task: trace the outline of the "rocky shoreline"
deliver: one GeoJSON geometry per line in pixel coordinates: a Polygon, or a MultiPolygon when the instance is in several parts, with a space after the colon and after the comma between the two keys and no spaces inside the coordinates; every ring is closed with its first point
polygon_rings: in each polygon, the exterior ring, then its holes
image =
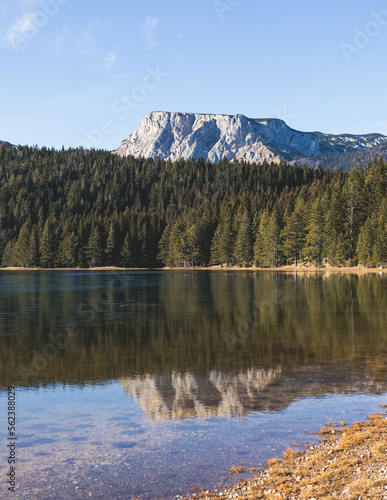
{"type": "MultiPolygon", "coordinates": [[[[366,422],[357,422],[348,428],[344,422],[330,422],[317,433],[321,436],[320,444],[309,447],[302,451],[286,450],[282,459],[268,460],[267,469],[259,472],[253,478],[220,492],[213,494],[207,492],[193,496],[202,499],[265,499],[269,500],[328,499],[387,499],[387,412],[370,415],[366,422]]],[[[385,409],[387,405],[380,405],[385,409]]]]}

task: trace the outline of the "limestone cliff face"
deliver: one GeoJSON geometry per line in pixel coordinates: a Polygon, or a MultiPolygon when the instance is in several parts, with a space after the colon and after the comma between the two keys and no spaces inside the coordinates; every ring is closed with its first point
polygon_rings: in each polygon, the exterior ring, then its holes
{"type": "Polygon", "coordinates": [[[317,132],[301,132],[288,127],[286,123],[279,119],[251,119],[241,115],[234,116],[169,112],[151,112],[142,121],[137,131],[124,140],[115,152],[122,156],[132,155],[136,157],[156,158],[176,160],[180,158],[189,159],[202,157],[206,160],[216,163],[225,158],[243,160],[250,163],[260,162],[264,160],[278,162],[282,159],[292,161],[302,158],[330,153],[339,153],[370,148],[387,143],[387,137],[377,134],[358,136],[345,134],[336,136],[317,132]]]}
{"type": "Polygon", "coordinates": [[[196,114],[168,112],[152,112],[145,117],[136,132],[123,142],[115,152],[123,156],[131,155],[138,157],[156,158],[176,160],[180,158],[189,159],[197,159],[201,156],[205,159],[215,163],[225,158],[230,160],[234,158],[243,159],[248,162],[257,162],[265,160],[279,161],[281,153],[287,153],[306,156],[320,153],[319,142],[317,134],[300,132],[290,128],[281,120],[277,119],[261,120],[249,119],[242,115],[231,116],[225,115],[196,114]]]}

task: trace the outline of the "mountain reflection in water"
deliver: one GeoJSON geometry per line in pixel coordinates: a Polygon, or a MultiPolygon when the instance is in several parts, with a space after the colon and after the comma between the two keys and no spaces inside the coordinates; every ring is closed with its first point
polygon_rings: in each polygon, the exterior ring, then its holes
{"type": "Polygon", "coordinates": [[[278,411],[285,409],[292,401],[304,397],[310,397],[328,394],[372,393],[381,394],[387,391],[387,383],[378,381],[367,372],[360,377],[347,362],[339,368],[331,365],[303,367],[283,374],[279,366],[276,370],[252,369],[235,375],[211,372],[204,377],[193,375],[189,373],[183,374],[174,373],[170,375],[148,375],[120,380],[122,388],[138,401],[142,409],[151,419],[162,419],[220,416],[225,417],[234,415],[243,416],[251,412],[278,411]]]}
{"type": "Polygon", "coordinates": [[[83,385],[105,384],[118,379],[123,389],[136,398],[149,416],[157,419],[220,415],[244,415],[249,412],[281,410],[297,398],[324,394],[361,392],[378,393],[386,392],[387,353],[387,282],[385,276],[327,275],[320,274],[297,276],[275,273],[254,273],[112,272],[88,273],[64,272],[0,272],[0,386],[16,385],[34,387],[56,384],[83,385]],[[60,332],[66,331],[71,323],[78,331],[41,370],[35,360],[60,332]],[[23,378],[20,366],[29,370],[28,379],[23,378]]]}

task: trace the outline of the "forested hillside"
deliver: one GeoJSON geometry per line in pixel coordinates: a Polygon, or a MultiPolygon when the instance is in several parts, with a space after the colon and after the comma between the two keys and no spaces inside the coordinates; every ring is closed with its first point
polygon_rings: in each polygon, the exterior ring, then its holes
{"type": "Polygon", "coordinates": [[[267,267],[306,261],[316,264],[380,266],[387,261],[387,199],[386,194],[387,166],[382,159],[376,160],[364,171],[358,163],[350,173],[295,167],[284,163],[252,165],[237,161],[214,164],[202,161],[163,161],[129,157],[125,158],[103,151],[37,149],[5,145],[0,147],[0,255],[2,266],[45,267],[92,267],[106,265],[128,267],[189,266],[213,264],[267,267]]]}

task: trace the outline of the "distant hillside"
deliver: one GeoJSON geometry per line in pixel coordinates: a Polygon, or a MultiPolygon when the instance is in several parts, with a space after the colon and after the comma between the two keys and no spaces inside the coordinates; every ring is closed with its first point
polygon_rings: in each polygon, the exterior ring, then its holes
{"type": "Polygon", "coordinates": [[[358,159],[363,167],[366,167],[369,162],[372,162],[375,157],[377,158],[382,157],[384,161],[387,161],[387,145],[382,144],[368,149],[350,151],[342,153],[324,154],[313,156],[302,157],[292,163],[297,163],[300,165],[305,165],[312,168],[316,168],[320,165],[324,170],[337,169],[344,172],[352,170],[358,159]]]}

